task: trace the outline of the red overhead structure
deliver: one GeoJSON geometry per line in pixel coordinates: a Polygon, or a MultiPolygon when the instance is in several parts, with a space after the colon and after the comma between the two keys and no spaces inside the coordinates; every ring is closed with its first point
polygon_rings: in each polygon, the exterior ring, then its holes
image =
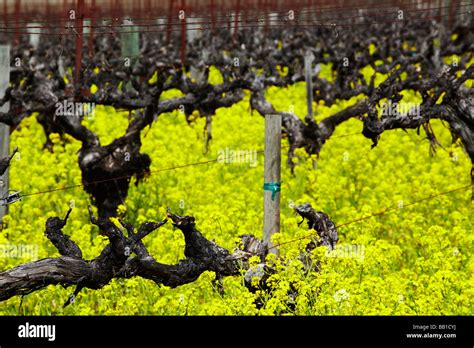
{"type": "MultiPolygon", "coordinates": [[[[361,17],[386,11],[403,10],[406,18],[416,18],[422,14],[430,13],[432,19],[436,19],[452,24],[458,15],[469,10],[470,0],[435,1],[431,0],[386,0],[381,3],[379,0],[186,0],[163,0],[159,1],[143,0],[2,0],[4,5],[0,7],[0,38],[13,44],[17,43],[24,38],[23,34],[28,33],[27,23],[39,23],[42,35],[60,35],[77,36],[78,42],[76,48],[78,59],[82,54],[83,28],[88,28],[90,34],[88,38],[89,55],[93,55],[93,36],[105,32],[112,35],[120,30],[119,28],[125,18],[130,18],[139,32],[163,33],[168,44],[174,38],[181,39],[177,49],[181,50],[183,59],[186,54],[186,30],[199,30],[200,25],[207,30],[234,30],[233,41],[238,44],[238,31],[247,28],[263,27],[266,32],[271,24],[275,28],[285,25],[295,25],[303,27],[320,23],[327,19],[340,26],[339,16],[345,17],[342,26],[349,28],[352,24],[356,25],[361,17]],[[186,20],[179,20],[179,9],[185,9],[185,19],[194,18],[198,25],[187,26],[186,20]],[[71,21],[67,13],[74,8],[77,12],[75,20],[71,21]],[[291,10],[295,20],[286,21],[285,17],[291,10]],[[89,19],[91,24],[83,27],[83,18],[89,19]],[[229,22],[231,12],[235,14],[234,23],[229,22]],[[103,19],[112,26],[104,25],[103,19]],[[74,26],[74,31],[67,25],[74,26]]],[[[81,62],[77,59],[78,68],[81,62]]],[[[387,19],[378,17],[382,21],[387,19]]]]}
{"type": "MultiPolygon", "coordinates": [[[[459,4],[469,4],[469,0],[455,0],[438,2],[430,0],[386,0],[382,2],[378,0],[206,0],[192,1],[188,0],[188,17],[207,18],[219,22],[222,17],[226,17],[238,7],[243,16],[254,15],[263,11],[267,12],[282,13],[292,10],[297,14],[300,10],[310,15],[312,11],[332,9],[349,13],[360,8],[370,9],[385,6],[403,7],[401,6],[424,8],[445,6],[456,9],[459,4]]],[[[85,14],[90,16],[92,7],[94,18],[110,18],[113,13],[116,17],[120,17],[124,14],[136,19],[177,18],[177,8],[182,1],[172,0],[153,1],[149,0],[83,0],[85,14]]],[[[79,0],[48,0],[50,7],[46,6],[47,0],[3,0],[4,5],[0,12],[0,21],[4,22],[8,12],[15,13],[19,22],[44,20],[53,22],[63,18],[65,13],[78,7],[79,0]]]]}

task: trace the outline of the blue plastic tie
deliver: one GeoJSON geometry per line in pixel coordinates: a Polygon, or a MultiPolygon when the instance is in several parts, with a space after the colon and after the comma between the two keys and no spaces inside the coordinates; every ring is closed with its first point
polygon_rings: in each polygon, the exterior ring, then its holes
{"type": "Polygon", "coordinates": [[[276,193],[281,191],[281,182],[271,182],[267,183],[264,183],[264,190],[267,191],[271,191],[272,193],[272,194],[271,198],[273,202],[275,199],[276,193]]]}

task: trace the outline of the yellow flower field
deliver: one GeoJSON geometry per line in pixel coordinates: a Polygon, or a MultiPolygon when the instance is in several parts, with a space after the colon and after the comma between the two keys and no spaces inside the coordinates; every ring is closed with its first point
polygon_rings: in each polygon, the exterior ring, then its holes
{"type": "MultiPolygon", "coordinates": [[[[62,305],[74,289],[54,286],[0,303],[0,314],[7,315],[280,315],[474,315],[474,242],[471,195],[469,188],[410,205],[415,201],[469,184],[470,160],[458,144],[452,145],[449,130],[439,122],[431,122],[442,146],[433,157],[429,155],[429,142],[413,130],[384,132],[378,146],[371,150],[371,141],[361,135],[362,123],[355,119],[342,124],[323,148],[319,158],[309,158],[300,150],[294,177],[286,165],[288,142],[283,140],[281,233],[274,237],[277,244],[299,239],[281,246],[281,255],[286,259],[269,281],[275,288],[271,294],[251,293],[243,285],[243,277],[224,278],[225,293],[222,297],[213,285],[214,273],[205,273],[194,283],[171,289],[143,279],[115,280],[100,291],[84,289],[73,304],[63,309],[62,305]],[[340,245],[349,249],[358,246],[358,257],[329,257],[323,246],[314,250],[313,257],[320,260],[321,272],[305,274],[297,257],[309,241],[306,224],[296,225],[301,220],[289,206],[306,202],[326,213],[338,225],[393,207],[398,209],[382,215],[343,226],[339,229],[340,245]],[[261,309],[255,306],[256,297],[264,301],[261,309]]],[[[229,249],[235,248],[240,235],[250,233],[262,238],[263,218],[263,155],[259,153],[256,167],[245,163],[212,163],[156,172],[137,187],[131,184],[127,200],[119,209],[126,220],[136,225],[145,221],[162,221],[168,206],[176,213],[195,216],[198,229],[208,238],[229,249]]],[[[228,109],[219,109],[213,120],[213,138],[209,151],[205,153],[204,119],[198,119],[189,127],[183,115],[178,112],[161,115],[149,130],[142,132],[142,152],[151,155],[153,171],[217,158],[219,150],[263,150],[264,120],[258,113],[250,114],[248,94],[243,101],[228,109]]],[[[64,216],[69,206],[75,206],[64,232],[80,245],[85,258],[94,258],[108,242],[88,220],[87,206],[90,201],[82,187],[26,197],[9,207],[8,228],[0,232],[0,243],[38,245],[38,258],[60,256],[44,235],[45,221],[49,216],[64,216]]],[[[81,174],[76,161],[80,143],[68,136],[63,140],[53,134],[54,154],[41,149],[46,137],[34,117],[30,117],[12,134],[11,147],[19,146],[20,152],[10,169],[10,188],[26,194],[81,183],[81,174]]],[[[159,262],[173,264],[183,257],[184,239],[180,231],[167,224],[143,240],[148,249],[159,262]]],[[[98,105],[95,117],[83,122],[100,136],[103,146],[126,131],[128,114],[98,105]]],[[[291,110],[303,118],[306,111],[304,83],[285,88],[270,88],[266,94],[277,110],[291,110]]],[[[357,98],[328,107],[320,103],[313,106],[319,120],[355,102],[357,98]]],[[[0,258],[0,269],[4,270],[32,260],[28,258],[0,258]]],[[[406,98],[417,99],[408,91],[406,98]]]]}

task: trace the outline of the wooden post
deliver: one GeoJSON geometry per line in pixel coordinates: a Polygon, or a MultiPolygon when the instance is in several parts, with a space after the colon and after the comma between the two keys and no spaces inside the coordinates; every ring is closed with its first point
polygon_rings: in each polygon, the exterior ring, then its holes
{"type": "Polygon", "coordinates": [[[264,175],[264,223],[263,240],[273,254],[279,255],[279,248],[274,248],[270,240],[272,235],[280,231],[280,185],[281,175],[280,171],[281,165],[281,128],[282,122],[281,115],[277,114],[267,114],[265,120],[264,175]]]}
{"type": "Polygon", "coordinates": [[[174,4],[173,0],[169,0],[168,16],[167,25],[166,44],[169,44],[171,39],[172,31],[173,25],[172,27],[173,19],[173,4],[174,4]]]}
{"type": "Polygon", "coordinates": [[[122,29],[121,40],[122,47],[121,52],[123,58],[128,58],[133,62],[139,55],[140,51],[138,27],[133,25],[132,19],[125,19],[123,22],[124,28],[122,29]]]}
{"type": "Polygon", "coordinates": [[[181,10],[184,11],[184,18],[180,17],[181,25],[181,45],[180,49],[181,57],[181,62],[184,66],[185,65],[186,55],[186,47],[187,33],[186,35],[187,29],[187,25],[186,18],[187,20],[186,6],[186,2],[185,0],[181,0],[181,10]]]}
{"type": "Polygon", "coordinates": [[[313,120],[313,99],[312,76],[312,63],[314,59],[314,55],[309,50],[305,52],[304,61],[305,78],[306,82],[307,106],[307,117],[311,120],[313,120]]]}
{"type": "Polygon", "coordinates": [[[236,0],[236,5],[234,23],[234,27],[232,35],[233,45],[236,46],[238,38],[239,19],[240,11],[240,0],[236,0]]]}
{"type": "Polygon", "coordinates": [[[76,18],[75,25],[77,33],[76,38],[76,45],[75,68],[75,87],[76,93],[80,93],[80,84],[82,65],[82,58],[83,36],[83,31],[84,9],[84,0],[78,0],[77,4],[76,13],[76,18]]]}
{"type": "MultiPolygon", "coordinates": [[[[203,25],[201,24],[197,24],[203,21],[199,18],[194,18],[188,17],[187,13],[185,19],[186,23],[186,37],[187,43],[188,45],[193,43],[196,39],[201,38],[203,31],[199,29],[203,25]]],[[[189,9],[188,12],[190,12],[189,9]]]]}
{"type": "MultiPolygon", "coordinates": [[[[121,34],[121,50],[122,58],[124,59],[123,64],[127,64],[131,67],[135,66],[140,52],[140,48],[138,27],[133,25],[132,19],[125,19],[123,22],[124,27],[121,34]]],[[[134,89],[130,81],[124,86],[127,91],[135,90],[134,89]]]]}
{"type": "MultiPolygon", "coordinates": [[[[8,11],[7,0],[3,0],[3,8],[4,20],[4,24],[5,28],[9,28],[8,13],[8,11]]],[[[4,37],[5,43],[6,44],[10,43],[9,42],[9,38],[10,34],[4,33],[2,36],[4,37]]]]}
{"type": "Polygon", "coordinates": [[[35,49],[37,49],[39,44],[40,38],[41,29],[36,27],[42,26],[41,25],[41,23],[30,23],[26,26],[28,27],[29,38],[29,42],[31,46],[35,49]]]}
{"type": "Polygon", "coordinates": [[[450,29],[453,27],[454,23],[456,10],[458,9],[459,1],[457,0],[451,0],[449,6],[449,20],[448,25],[450,29]]]}
{"type": "Polygon", "coordinates": [[[269,18],[268,7],[267,0],[264,0],[263,6],[264,10],[263,10],[265,18],[265,19],[264,31],[265,37],[268,31],[269,22],[269,18]]]}
{"type": "Polygon", "coordinates": [[[15,3],[15,16],[16,28],[14,36],[14,41],[16,45],[19,45],[20,43],[21,38],[20,37],[20,25],[19,20],[20,16],[21,4],[21,0],[17,0],[15,3]]]}
{"type": "Polygon", "coordinates": [[[216,20],[215,15],[215,7],[214,0],[211,0],[211,29],[213,34],[215,31],[215,24],[216,20]]]}
{"type": "MultiPolygon", "coordinates": [[[[10,46],[1,45],[0,48],[0,98],[3,98],[5,92],[9,84],[10,76],[10,46]]],[[[9,147],[9,141],[10,127],[0,122],[0,158],[4,158],[10,154],[9,147]]],[[[3,176],[0,176],[0,196],[2,196],[8,192],[8,175],[9,169],[7,169],[3,176]]],[[[8,213],[8,208],[5,206],[0,206],[0,224],[3,220],[3,216],[8,213]]],[[[0,107],[0,112],[7,112],[9,109],[9,102],[0,107]]]]}
{"type": "Polygon", "coordinates": [[[92,0],[92,4],[89,10],[89,16],[91,25],[89,33],[88,48],[89,58],[92,58],[94,54],[94,28],[93,26],[95,25],[94,18],[94,14],[97,9],[96,8],[96,0],[92,0]]]}

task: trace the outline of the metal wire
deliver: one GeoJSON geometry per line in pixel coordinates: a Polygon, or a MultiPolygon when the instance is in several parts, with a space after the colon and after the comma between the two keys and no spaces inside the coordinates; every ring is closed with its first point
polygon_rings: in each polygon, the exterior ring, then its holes
{"type": "MultiPolygon", "coordinates": [[[[304,24],[301,22],[290,22],[282,24],[269,24],[274,28],[286,28],[290,26],[298,28],[313,27],[347,27],[364,26],[380,24],[385,24],[404,23],[409,20],[424,21],[429,21],[450,16],[455,17],[471,13],[471,11],[452,14],[437,15],[429,17],[405,18],[401,20],[381,21],[374,21],[369,23],[365,22],[361,23],[342,24],[334,23],[314,23],[314,21],[310,24],[304,24]]],[[[119,27],[105,26],[112,31],[109,32],[95,32],[96,35],[113,35],[137,33],[161,33],[172,32],[195,31],[203,31],[207,28],[189,28],[188,25],[182,29],[182,23],[174,24],[175,25],[180,25],[181,28],[166,28],[159,30],[114,30],[117,28],[126,28],[123,26],[119,27]]],[[[87,35],[87,34],[75,32],[58,33],[44,32],[39,33],[39,35],[62,36],[70,36],[87,35]]],[[[13,34],[32,34],[28,31],[9,30],[5,29],[0,29],[0,33],[13,34]]],[[[266,24],[259,24],[255,25],[239,25],[238,29],[247,29],[264,28],[266,24]]],[[[215,30],[229,30],[229,24],[224,26],[212,28],[215,30]]],[[[103,26],[85,26],[81,28],[99,28],[103,26]]],[[[152,25],[141,25],[144,26],[159,26],[157,23],[152,25]]],[[[210,25],[212,22],[208,22],[210,25]]],[[[76,28],[70,28],[71,30],[76,28]]],[[[59,27],[54,28],[58,29],[59,27]]]]}
{"type": "MultiPolygon", "coordinates": [[[[337,230],[341,227],[349,225],[374,217],[386,214],[387,213],[402,209],[402,208],[398,207],[390,207],[376,213],[342,223],[343,224],[336,225],[337,230]]],[[[458,191],[473,187],[470,183],[469,185],[464,186],[460,187],[433,195],[425,197],[421,199],[412,202],[408,204],[404,204],[403,207],[404,208],[415,205],[422,202],[426,201],[445,195],[458,191]]],[[[289,244],[308,238],[312,237],[319,234],[317,232],[313,232],[304,236],[288,241],[280,243],[268,248],[270,250],[279,247],[283,245],[289,244]]]]}

